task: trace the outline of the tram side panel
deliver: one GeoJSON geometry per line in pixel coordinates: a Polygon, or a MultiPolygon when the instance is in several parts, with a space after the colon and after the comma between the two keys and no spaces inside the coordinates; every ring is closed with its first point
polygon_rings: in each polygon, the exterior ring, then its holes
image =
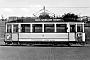
{"type": "MultiPolygon", "coordinates": [[[[39,41],[44,42],[70,42],[68,43],[75,42],[85,42],[85,35],[84,31],[79,33],[80,32],[76,33],[75,32],[71,33],[69,30],[69,29],[68,27],[68,32],[64,33],[24,33],[20,32],[16,33],[13,33],[13,25],[8,24],[6,27],[6,33],[5,38],[5,42],[15,42],[13,41],[20,42],[41,42],[39,41]],[[7,29],[7,27],[8,27],[8,28],[7,29]]],[[[69,28],[69,25],[68,26],[69,28]]],[[[77,26],[76,25],[76,27],[77,27],[77,26]]]]}
{"type": "Polygon", "coordinates": [[[36,41],[35,42],[37,41],[38,42],[48,41],[46,42],[59,42],[63,41],[61,42],[65,41],[63,42],[68,41],[68,33],[19,33],[19,41],[22,42],[24,41],[25,43],[25,41],[30,42],[30,41],[32,42],[36,41]]]}
{"type": "Polygon", "coordinates": [[[39,34],[35,33],[19,33],[19,42],[61,42],[65,43],[63,42],[72,43],[80,43],[85,42],[85,33],[82,33],[81,37],[79,36],[76,37],[74,33],[68,34],[70,33],[37,33],[39,34]]]}
{"type": "Polygon", "coordinates": [[[13,33],[15,34],[11,33],[6,33],[5,43],[6,42],[7,42],[11,43],[16,41],[17,42],[69,42],[69,43],[73,42],[73,43],[75,42],[79,43],[77,42],[81,43],[79,42],[85,42],[85,33],[82,33],[81,37],[80,35],[75,38],[74,36],[76,35],[73,36],[73,34],[69,35],[71,34],[65,33],[37,33],[39,34],[35,33],[21,33],[17,34],[13,33]]]}

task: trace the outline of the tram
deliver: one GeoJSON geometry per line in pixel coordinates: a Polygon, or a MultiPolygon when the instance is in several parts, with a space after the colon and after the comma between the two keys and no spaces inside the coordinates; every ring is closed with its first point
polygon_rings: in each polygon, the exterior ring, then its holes
{"type": "Polygon", "coordinates": [[[5,40],[4,39],[5,44],[18,44],[16,45],[21,44],[31,44],[29,45],[34,44],[54,44],[52,45],[59,44],[66,44],[70,46],[72,44],[80,44],[84,45],[85,43],[85,37],[84,26],[84,22],[75,21],[73,22],[69,22],[61,21],[61,19],[55,19],[57,18],[49,19],[51,18],[47,19],[44,19],[38,18],[36,19],[32,19],[26,20],[28,19],[24,20],[19,20],[11,21],[6,23],[6,27],[5,40]]]}
{"type": "Polygon", "coordinates": [[[50,19],[49,21],[45,19],[40,19],[42,20],[38,19],[35,19],[35,22],[10,22],[6,23],[6,28],[5,41],[3,41],[7,44],[18,43],[16,44],[27,43],[31,43],[29,44],[34,43],[55,43],[53,44],[58,43],[63,43],[67,44],[74,43],[84,43],[85,41],[85,37],[84,26],[84,22],[59,22],[58,23],[59,19],[50,19]]]}

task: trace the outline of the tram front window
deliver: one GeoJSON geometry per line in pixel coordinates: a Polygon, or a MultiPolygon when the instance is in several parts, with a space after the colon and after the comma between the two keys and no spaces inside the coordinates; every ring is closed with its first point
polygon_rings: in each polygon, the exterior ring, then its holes
{"type": "Polygon", "coordinates": [[[21,24],[21,32],[28,33],[30,32],[30,24],[21,24]]]}
{"type": "Polygon", "coordinates": [[[7,25],[7,33],[11,33],[12,31],[12,25],[8,24],[10,25],[7,25]]]}
{"type": "Polygon", "coordinates": [[[44,32],[47,33],[53,33],[54,31],[54,24],[45,24],[44,27],[44,32]]]}
{"type": "Polygon", "coordinates": [[[77,24],[77,32],[83,32],[83,25],[81,24],[77,24]]]}
{"type": "Polygon", "coordinates": [[[42,24],[34,24],[32,25],[33,27],[33,32],[36,33],[41,33],[42,31],[42,24]]]}
{"type": "Polygon", "coordinates": [[[17,33],[18,31],[18,25],[16,24],[17,25],[13,25],[13,33],[17,33]]]}
{"type": "Polygon", "coordinates": [[[59,33],[63,33],[67,32],[66,24],[56,24],[56,31],[59,33]]]}

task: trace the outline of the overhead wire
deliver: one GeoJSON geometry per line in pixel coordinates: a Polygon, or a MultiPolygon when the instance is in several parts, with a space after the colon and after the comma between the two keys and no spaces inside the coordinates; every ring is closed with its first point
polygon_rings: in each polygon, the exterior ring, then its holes
{"type": "MultiPolygon", "coordinates": [[[[87,8],[85,9],[89,8],[90,8],[90,7],[45,7],[48,8],[87,8]]],[[[0,7],[1,8],[43,8],[41,7],[0,7]]]]}

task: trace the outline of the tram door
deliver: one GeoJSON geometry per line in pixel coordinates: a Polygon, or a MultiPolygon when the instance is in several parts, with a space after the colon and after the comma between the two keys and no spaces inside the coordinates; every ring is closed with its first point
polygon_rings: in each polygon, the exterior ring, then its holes
{"type": "Polygon", "coordinates": [[[69,37],[69,41],[75,41],[75,33],[76,27],[75,29],[75,24],[70,24],[70,28],[69,37]]]}
{"type": "Polygon", "coordinates": [[[12,41],[18,41],[18,24],[13,24],[12,33],[12,41]]]}

